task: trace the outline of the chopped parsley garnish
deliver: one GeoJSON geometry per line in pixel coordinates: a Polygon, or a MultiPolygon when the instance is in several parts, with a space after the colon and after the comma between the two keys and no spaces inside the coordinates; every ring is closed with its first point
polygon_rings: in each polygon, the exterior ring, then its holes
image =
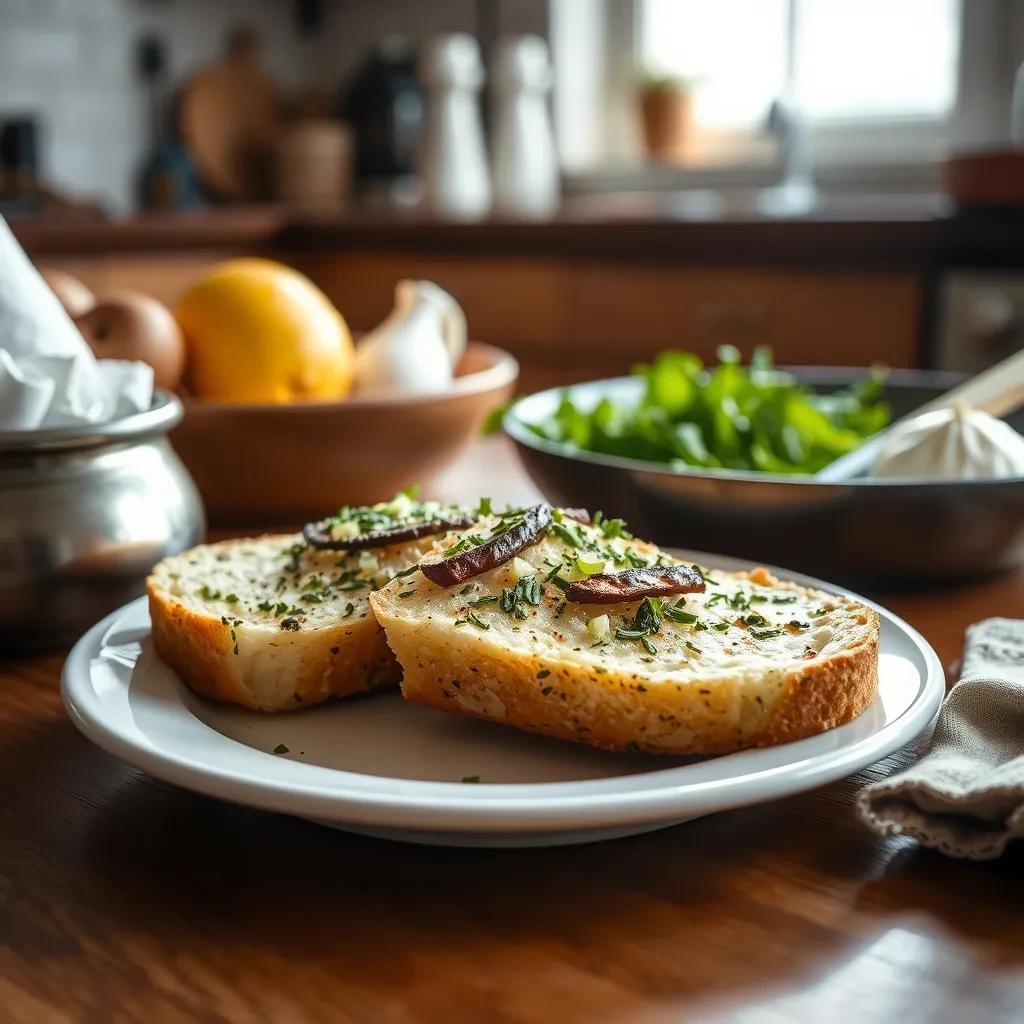
{"type": "Polygon", "coordinates": [[[748,633],[755,639],[760,640],[775,638],[782,635],[782,630],[778,628],[768,629],[757,629],[751,628],[748,633]]]}
{"type": "Polygon", "coordinates": [[[299,562],[302,554],[306,548],[305,543],[297,543],[286,549],[284,553],[289,555],[289,559],[286,565],[286,570],[294,573],[299,572],[299,562]]]}
{"type": "Polygon", "coordinates": [[[617,639],[632,640],[638,640],[649,654],[656,654],[657,650],[647,637],[659,631],[662,621],[662,603],[660,599],[647,597],[643,600],[639,606],[632,621],[627,628],[617,628],[615,635],[617,639]]]}
{"type": "Polygon", "coordinates": [[[750,612],[744,616],[744,621],[749,626],[764,626],[768,625],[768,620],[763,616],[755,612],[750,612]]]}
{"type": "Polygon", "coordinates": [[[690,650],[698,654],[702,653],[700,648],[695,645],[688,640],[685,642],[685,646],[690,650]]]}
{"type": "Polygon", "coordinates": [[[218,600],[222,597],[220,591],[211,590],[211,589],[208,585],[204,585],[199,591],[199,595],[206,600],[218,600]]]}
{"type": "Polygon", "coordinates": [[[501,611],[524,620],[527,616],[525,605],[539,605],[541,597],[541,588],[539,580],[535,574],[530,574],[519,579],[514,587],[503,589],[500,600],[501,611]]]}
{"type": "Polygon", "coordinates": [[[449,558],[466,550],[470,546],[467,538],[463,537],[447,548],[443,550],[442,554],[445,558],[449,558]]]}
{"type": "Polygon", "coordinates": [[[469,624],[480,630],[487,631],[491,628],[489,625],[478,617],[474,612],[469,612],[464,619],[456,620],[455,624],[456,626],[469,624]]]}
{"type": "Polygon", "coordinates": [[[608,539],[620,538],[623,539],[632,539],[633,535],[627,530],[625,521],[619,518],[604,519],[602,512],[597,512],[594,517],[594,525],[600,528],[604,537],[608,539]]]}
{"type": "Polygon", "coordinates": [[[345,612],[341,617],[342,619],[350,617],[353,613],[355,609],[355,605],[350,602],[346,604],[345,612]]]}
{"type": "Polygon", "coordinates": [[[725,632],[729,629],[730,623],[723,621],[715,623],[710,627],[719,632],[725,632]]]}
{"type": "Polygon", "coordinates": [[[280,627],[282,630],[293,631],[298,631],[300,628],[300,624],[297,619],[293,617],[283,619],[280,623],[280,627]]]}
{"type": "Polygon", "coordinates": [[[665,608],[664,615],[673,621],[684,624],[693,624],[698,622],[698,615],[687,611],[677,605],[665,608]]]}
{"type": "Polygon", "coordinates": [[[497,597],[489,595],[485,595],[483,596],[469,600],[467,603],[469,607],[477,607],[499,601],[497,597]]]}
{"type": "Polygon", "coordinates": [[[476,515],[480,518],[494,514],[493,513],[493,508],[491,499],[487,497],[481,497],[476,510],[476,515]]]}
{"type": "Polygon", "coordinates": [[[579,535],[563,522],[553,521],[550,528],[553,533],[571,547],[576,548],[580,546],[582,541],[579,535]]]}

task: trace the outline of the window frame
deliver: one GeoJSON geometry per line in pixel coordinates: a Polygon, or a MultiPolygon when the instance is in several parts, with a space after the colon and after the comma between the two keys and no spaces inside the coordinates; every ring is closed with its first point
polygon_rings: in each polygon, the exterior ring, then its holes
{"type": "MultiPolygon", "coordinates": [[[[995,111],[1006,110],[1006,126],[1018,56],[1024,49],[1024,4],[1006,4],[999,0],[962,0],[958,80],[954,109],[948,117],[911,116],[820,121],[806,125],[813,175],[817,182],[837,188],[858,188],[932,190],[940,185],[942,163],[950,149],[997,141],[1001,127],[995,111]],[[979,110],[986,113],[985,123],[979,129],[979,110]]],[[[560,27],[559,12],[571,7],[574,18],[597,19],[599,25],[590,36],[600,41],[592,56],[598,70],[590,75],[601,84],[589,98],[593,110],[603,111],[613,123],[590,153],[572,152],[564,162],[567,191],[585,193],[630,189],[641,191],[724,186],[762,187],[779,181],[779,164],[748,162],[689,168],[645,164],[635,118],[628,116],[635,92],[634,70],[639,38],[640,0],[551,0],[552,44],[556,57],[556,134],[562,142],[558,103],[559,50],[567,46],[565,35],[578,36],[579,24],[560,27]]],[[[577,98],[572,110],[562,110],[562,121],[578,116],[589,100],[577,98]]]]}

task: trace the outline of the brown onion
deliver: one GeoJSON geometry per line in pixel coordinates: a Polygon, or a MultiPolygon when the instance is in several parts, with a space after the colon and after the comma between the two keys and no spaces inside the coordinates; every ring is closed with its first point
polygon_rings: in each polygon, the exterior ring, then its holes
{"type": "Polygon", "coordinates": [[[352,551],[363,550],[412,540],[444,532],[449,529],[468,527],[475,522],[475,517],[458,517],[447,519],[437,519],[424,522],[399,525],[388,529],[357,535],[353,537],[337,539],[330,534],[328,520],[306,524],[302,531],[305,539],[312,547],[323,550],[352,551]]]}
{"type": "Polygon", "coordinates": [[[429,580],[443,587],[450,587],[482,574],[509,561],[523,550],[537,541],[545,534],[552,520],[551,506],[540,504],[526,510],[521,521],[511,526],[508,530],[486,541],[482,545],[437,562],[421,564],[420,569],[429,580]]]}
{"type": "Polygon", "coordinates": [[[617,573],[599,574],[571,583],[565,592],[566,600],[577,603],[608,604],[630,602],[646,597],[670,596],[675,594],[704,592],[705,582],[702,576],[689,566],[673,565],[630,569],[617,573]]]}

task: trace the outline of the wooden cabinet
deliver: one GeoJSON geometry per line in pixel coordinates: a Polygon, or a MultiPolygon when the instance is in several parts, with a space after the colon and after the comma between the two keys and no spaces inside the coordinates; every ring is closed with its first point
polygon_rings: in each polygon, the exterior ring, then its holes
{"type": "Polygon", "coordinates": [[[920,366],[927,260],[897,250],[889,262],[882,261],[874,234],[828,241],[829,225],[784,225],[773,228],[776,249],[753,250],[738,227],[707,225],[699,229],[666,225],[617,249],[617,226],[584,236],[571,226],[418,225],[398,229],[318,230],[313,226],[281,232],[217,239],[204,236],[191,245],[175,234],[167,247],[141,225],[113,230],[136,248],[105,248],[95,239],[87,252],[62,251],[51,238],[38,259],[76,274],[98,293],[120,288],[142,290],[172,306],[186,287],[214,263],[232,256],[257,253],[281,259],[308,274],[332,298],[356,332],[377,325],[391,308],[395,283],[402,278],[430,279],[454,294],[466,311],[470,336],[508,349],[522,362],[521,390],[623,373],[666,347],[686,348],[712,360],[719,345],[734,344],[747,354],[758,345],[771,345],[779,363],[863,366],[877,361],[895,367],[920,366]],[[688,242],[673,249],[671,233],[677,229],[688,242]],[[876,246],[871,252],[853,249],[856,239],[876,246]]]}
{"type": "Polygon", "coordinates": [[[780,363],[861,366],[876,362],[896,367],[917,366],[922,286],[913,272],[774,269],[585,261],[439,257],[421,253],[348,253],[295,255],[291,259],[323,288],[358,330],[368,329],[388,313],[394,282],[404,277],[429,278],[453,293],[464,307],[472,337],[508,348],[522,363],[524,389],[624,373],[633,365],[668,347],[686,348],[712,360],[719,345],[734,344],[747,354],[758,345],[771,345],[780,363]]]}

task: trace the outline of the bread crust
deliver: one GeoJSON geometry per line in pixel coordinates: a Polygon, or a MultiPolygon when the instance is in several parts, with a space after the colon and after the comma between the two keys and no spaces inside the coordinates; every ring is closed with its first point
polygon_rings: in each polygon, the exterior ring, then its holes
{"type": "Polygon", "coordinates": [[[268,712],[289,711],[399,682],[402,670],[387,644],[385,634],[372,615],[349,626],[318,630],[298,643],[286,634],[270,642],[281,644],[281,657],[277,671],[291,682],[289,690],[271,700],[262,699],[245,673],[245,665],[235,654],[231,634],[218,617],[200,614],[167,598],[150,580],[147,586],[154,647],[162,659],[171,666],[191,689],[206,697],[268,712]]]}
{"type": "MultiPolygon", "coordinates": [[[[352,600],[357,608],[348,615],[323,603],[315,621],[304,619],[296,631],[279,628],[280,615],[247,612],[245,597],[232,604],[196,598],[193,593],[209,564],[240,564],[247,550],[279,552],[297,542],[297,535],[280,535],[200,546],[157,564],[147,581],[152,640],[157,653],[192,690],[204,696],[267,712],[293,710],[399,682],[401,670],[386,641],[385,635],[369,608],[365,592],[340,594],[336,602],[352,600]],[[173,593],[177,579],[188,579],[184,592],[173,593]]],[[[397,546],[379,551],[399,567],[418,553],[416,548],[397,546]]],[[[337,556],[330,555],[304,569],[307,573],[324,572],[337,556]]],[[[272,588],[277,574],[276,566],[266,586],[272,588]]]]}
{"type": "MultiPolygon", "coordinates": [[[[877,691],[878,617],[872,609],[847,601],[846,610],[855,612],[856,631],[843,650],[827,657],[816,657],[753,688],[748,680],[723,675],[704,681],[651,681],[638,672],[581,665],[578,659],[560,659],[527,650],[508,650],[476,630],[452,629],[444,620],[409,617],[386,590],[371,596],[371,604],[403,669],[402,692],[407,699],[447,711],[455,711],[555,737],[611,750],[634,750],[679,755],[723,754],[750,747],[774,745],[814,735],[850,721],[870,705],[877,691]]],[[[749,577],[759,582],[770,576],[756,572],[749,577]]]]}

